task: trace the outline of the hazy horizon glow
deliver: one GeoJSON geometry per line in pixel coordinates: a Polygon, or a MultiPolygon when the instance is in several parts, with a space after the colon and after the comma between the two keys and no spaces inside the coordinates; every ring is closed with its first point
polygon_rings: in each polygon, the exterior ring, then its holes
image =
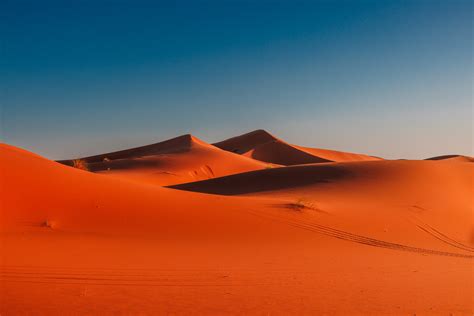
{"type": "Polygon", "coordinates": [[[53,159],[71,158],[143,145],[190,133],[210,143],[257,129],[264,129],[284,140],[299,145],[357,152],[389,158],[423,158],[446,154],[473,155],[472,58],[472,2],[467,1],[181,1],[171,2],[149,1],[77,1],[7,1],[2,4],[2,28],[3,52],[2,75],[3,89],[1,140],[53,159]]]}

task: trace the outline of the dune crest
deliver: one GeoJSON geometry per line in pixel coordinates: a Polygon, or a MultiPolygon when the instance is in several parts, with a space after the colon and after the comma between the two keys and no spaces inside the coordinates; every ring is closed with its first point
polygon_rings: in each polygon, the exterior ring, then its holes
{"type": "Polygon", "coordinates": [[[289,144],[277,138],[271,134],[263,130],[258,130],[231,138],[214,144],[213,145],[225,150],[241,154],[251,158],[269,163],[284,165],[292,165],[313,163],[334,162],[363,161],[370,161],[381,160],[381,158],[360,154],[350,153],[324,149],[311,148],[289,144]]]}
{"type": "Polygon", "coordinates": [[[449,162],[474,162],[474,157],[467,156],[461,155],[441,155],[443,156],[438,156],[425,159],[427,160],[444,161],[449,162]]]}
{"type": "MultiPolygon", "coordinates": [[[[227,152],[209,144],[192,135],[188,134],[165,141],[145,146],[87,157],[79,159],[86,162],[90,171],[113,176],[142,181],[158,185],[168,185],[199,180],[265,168],[266,164],[257,160],[227,152]]],[[[68,165],[73,165],[73,160],[64,160],[59,162],[68,165]]]]}
{"type": "Polygon", "coordinates": [[[257,130],[253,131],[237,136],[215,143],[213,145],[222,149],[232,152],[241,154],[245,153],[259,145],[278,140],[278,139],[266,131],[262,129],[257,130]]]}
{"type": "MultiPolygon", "coordinates": [[[[123,150],[91,156],[78,158],[88,163],[104,162],[104,159],[113,160],[129,158],[142,157],[159,154],[172,153],[187,151],[189,151],[192,147],[201,145],[204,146],[208,146],[205,142],[190,134],[186,134],[171,139],[149,145],[141,146],[123,150]]],[[[61,160],[57,162],[70,165],[72,160],[61,160]]]]}

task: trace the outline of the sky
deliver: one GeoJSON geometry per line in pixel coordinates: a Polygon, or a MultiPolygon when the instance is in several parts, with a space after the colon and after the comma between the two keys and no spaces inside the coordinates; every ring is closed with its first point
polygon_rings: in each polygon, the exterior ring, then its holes
{"type": "Polygon", "coordinates": [[[389,158],[406,158],[417,159],[446,154],[473,155],[472,52],[473,34],[471,1],[452,0],[438,1],[377,0],[279,1],[256,0],[248,1],[139,1],[47,1],[3,0],[0,5],[1,62],[0,67],[1,141],[27,149],[51,159],[78,157],[148,144],[189,133],[211,143],[256,129],[264,129],[287,142],[306,146],[358,152],[389,158]]]}

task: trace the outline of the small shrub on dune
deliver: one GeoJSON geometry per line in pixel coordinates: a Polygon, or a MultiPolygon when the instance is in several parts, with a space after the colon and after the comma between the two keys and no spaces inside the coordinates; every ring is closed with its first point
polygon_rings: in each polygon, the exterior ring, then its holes
{"type": "Polygon", "coordinates": [[[312,210],[321,211],[314,202],[311,202],[306,200],[302,198],[299,199],[292,203],[289,203],[288,206],[293,209],[298,211],[302,211],[306,209],[312,210]]]}
{"type": "Polygon", "coordinates": [[[302,199],[299,199],[294,202],[289,204],[290,207],[296,210],[302,210],[308,207],[306,202],[302,199]]]}
{"type": "Polygon", "coordinates": [[[89,171],[89,169],[86,161],[85,161],[81,159],[76,159],[72,161],[73,165],[73,167],[79,169],[87,171],[89,171]]]}
{"type": "Polygon", "coordinates": [[[55,223],[49,220],[47,220],[43,222],[41,226],[48,228],[53,229],[55,225],[53,224],[55,223]]]}

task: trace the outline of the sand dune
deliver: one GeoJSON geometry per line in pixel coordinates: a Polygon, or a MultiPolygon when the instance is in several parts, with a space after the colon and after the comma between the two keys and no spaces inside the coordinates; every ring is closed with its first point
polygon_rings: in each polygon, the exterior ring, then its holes
{"type": "Polygon", "coordinates": [[[216,199],[207,195],[179,191],[117,177],[112,177],[76,169],[57,163],[23,150],[7,145],[1,145],[1,165],[5,166],[2,171],[2,178],[8,186],[3,187],[2,196],[3,216],[2,231],[32,231],[51,230],[55,231],[100,233],[105,232],[123,234],[127,233],[134,234],[148,231],[154,234],[166,234],[169,229],[179,231],[183,227],[179,234],[184,238],[195,231],[209,233],[207,229],[195,224],[198,216],[202,225],[208,216],[208,220],[215,221],[214,217],[221,217],[219,210],[224,207],[229,210],[234,209],[226,200],[216,199]],[[173,223],[167,221],[172,218],[179,222],[173,223]]]}
{"type": "Polygon", "coordinates": [[[444,155],[442,156],[438,156],[425,159],[428,160],[433,160],[451,162],[474,162],[474,157],[459,155],[444,155]]]}
{"type": "MultiPolygon", "coordinates": [[[[227,152],[208,144],[192,135],[184,135],[169,140],[150,145],[88,157],[81,158],[88,166],[91,171],[160,185],[166,185],[194,181],[265,168],[266,164],[256,160],[227,152]]],[[[68,165],[73,165],[72,160],[59,161],[68,165]]]]}
{"type": "MultiPolygon", "coordinates": [[[[377,161],[373,162],[334,163],[292,166],[249,172],[205,181],[176,185],[173,188],[211,194],[257,196],[287,200],[287,207],[313,209],[346,218],[346,224],[350,225],[351,230],[365,232],[375,229],[372,233],[376,235],[382,232],[380,238],[394,234],[394,239],[407,242],[416,240],[415,234],[409,234],[412,221],[424,227],[437,227],[463,244],[465,249],[474,249],[473,199],[474,193],[474,167],[470,164],[448,164],[432,161],[377,161]],[[397,222],[401,225],[395,231],[383,232],[397,222]],[[370,222],[370,228],[365,227],[370,222]]],[[[340,217],[334,225],[342,224],[340,217]]]]}
{"type": "MultiPolygon", "coordinates": [[[[316,164],[265,169],[167,188],[123,177],[114,177],[71,168],[9,145],[0,145],[0,162],[2,182],[0,223],[1,264],[0,269],[0,314],[5,315],[32,314],[50,315],[75,314],[99,315],[119,313],[152,315],[173,313],[180,315],[265,314],[284,315],[307,314],[361,315],[372,314],[468,314],[472,312],[472,269],[474,238],[472,218],[473,168],[471,164],[448,164],[436,161],[384,161],[316,164]],[[214,193],[205,194],[186,190],[214,193]]],[[[119,154],[112,159],[132,159],[119,154]]]]}
{"type": "Polygon", "coordinates": [[[283,165],[289,165],[328,162],[367,161],[380,160],[380,158],[364,155],[324,149],[311,148],[293,145],[287,143],[275,137],[269,133],[263,130],[257,130],[252,132],[228,139],[214,144],[216,146],[225,150],[241,154],[248,157],[265,162],[283,165]]]}

